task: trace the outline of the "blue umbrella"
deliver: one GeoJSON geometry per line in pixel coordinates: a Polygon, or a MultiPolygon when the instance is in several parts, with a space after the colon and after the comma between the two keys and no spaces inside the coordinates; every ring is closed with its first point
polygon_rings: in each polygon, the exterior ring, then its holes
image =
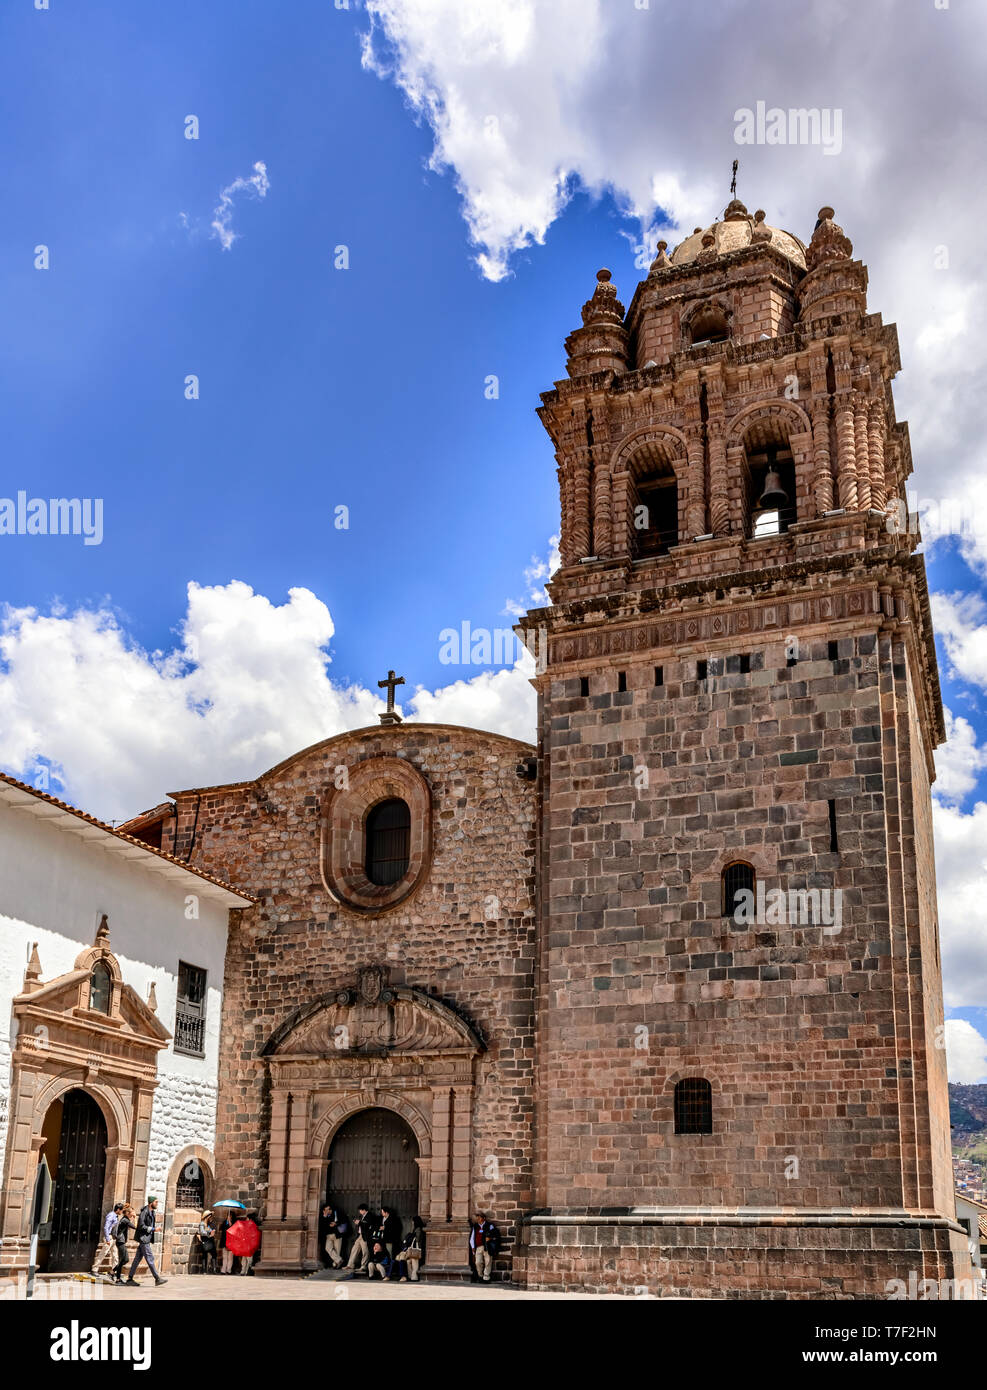
{"type": "Polygon", "coordinates": [[[246,1210],[245,1204],[236,1200],[228,1199],[222,1201],[216,1202],[212,1204],[213,1208],[238,1208],[242,1210],[246,1210]]]}

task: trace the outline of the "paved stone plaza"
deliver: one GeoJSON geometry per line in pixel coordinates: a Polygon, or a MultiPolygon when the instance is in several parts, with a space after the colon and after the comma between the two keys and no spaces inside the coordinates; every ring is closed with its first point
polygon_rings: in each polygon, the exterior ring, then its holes
{"type": "MultiPolygon", "coordinates": [[[[125,1303],[168,1300],[220,1302],[311,1300],[315,1301],[498,1301],[579,1299],[613,1301],[624,1296],[531,1291],[495,1284],[488,1286],[461,1283],[420,1281],[415,1285],[355,1279],[335,1280],[316,1277],[296,1279],[231,1276],[224,1277],[182,1276],[169,1277],[167,1285],[157,1289],[148,1278],[137,1289],[92,1283],[88,1280],[39,1278],[36,1287],[36,1298],[47,1301],[125,1303]]],[[[15,1282],[3,1279],[0,1283],[0,1299],[14,1296],[15,1282]]]]}

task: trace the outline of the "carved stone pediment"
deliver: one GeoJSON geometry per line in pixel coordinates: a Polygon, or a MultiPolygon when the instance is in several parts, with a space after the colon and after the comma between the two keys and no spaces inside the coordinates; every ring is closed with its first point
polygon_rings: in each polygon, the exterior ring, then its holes
{"type": "Polygon", "coordinates": [[[341,990],[320,1000],[298,1013],[273,1035],[265,1050],[266,1055],[327,1058],[450,1054],[473,1055],[485,1048],[477,1032],[448,1005],[417,989],[404,987],[379,989],[376,1000],[366,997],[376,990],[341,990]]]}
{"type": "Polygon", "coordinates": [[[143,1043],[157,1050],[167,1045],[171,1035],[130,985],[120,985],[113,1012],[107,1013],[90,1009],[85,1002],[89,971],[71,971],[28,993],[15,996],[13,1001],[14,1013],[21,1021],[21,1029],[31,1031],[32,1023],[56,1024],[68,1029],[82,1029],[118,1032],[132,1043],[143,1043]]]}

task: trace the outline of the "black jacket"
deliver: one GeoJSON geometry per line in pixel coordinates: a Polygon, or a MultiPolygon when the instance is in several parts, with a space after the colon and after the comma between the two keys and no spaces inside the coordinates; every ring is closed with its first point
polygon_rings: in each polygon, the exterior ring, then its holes
{"type": "Polygon", "coordinates": [[[493,1258],[499,1253],[500,1239],[498,1228],[494,1222],[486,1220],[481,1223],[471,1222],[471,1232],[475,1232],[475,1248],[485,1248],[493,1258]]]}
{"type": "Polygon", "coordinates": [[[126,1244],[129,1232],[134,1229],[134,1225],[126,1215],[121,1215],[114,1232],[115,1241],[118,1246],[125,1246],[126,1244]]]}
{"type": "Polygon", "coordinates": [[[383,1222],[378,1221],[377,1229],[374,1234],[374,1239],[380,1240],[385,1246],[397,1246],[401,1243],[402,1231],[402,1223],[399,1217],[392,1212],[383,1222]]]}
{"type": "Polygon", "coordinates": [[[136,1235],[138,1243],[145,1244],[153,1244],[155,1232],[155,1211],[148,1206],[144,1206],[140,1211],[137,1222],[136,1235]]]}
{"type": "Polygon", "coordinates": [[[371,1212],[358,1215],[356,1223],[358,1236],[368,1243],[368,1247],[371,1246],[376,1232],[380,1226],[380,1219],[378,1214],[371,1212]]]}

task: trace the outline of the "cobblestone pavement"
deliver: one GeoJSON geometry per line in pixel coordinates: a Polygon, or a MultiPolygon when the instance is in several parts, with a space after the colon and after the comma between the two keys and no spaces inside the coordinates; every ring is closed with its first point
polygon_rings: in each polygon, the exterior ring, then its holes
{"type": "MultiPolygon", "coordinates": [[[[304,1300],[323,1301],[493,1301],[598,1299],[615,1299],[623,1296],[526,1291],[495,1284],[488,1286],[465,1283],[429,1283],[423,1279],[414,1285],[357,1279],[341,1281],[317,1278],[286,1279],[232,1276],[169,1276],[167,1284],[157,1289],[149,1278],[142,1281],[140,1288],[122,1288],[83,1280],[38,1278],[35,1298],[70,1302],[136,1303],[166,1300],[220,1302],[304,1300]]],[[[0,1300],[18,1296],[13,1281],[0,1280],[0,1300]]]]}

